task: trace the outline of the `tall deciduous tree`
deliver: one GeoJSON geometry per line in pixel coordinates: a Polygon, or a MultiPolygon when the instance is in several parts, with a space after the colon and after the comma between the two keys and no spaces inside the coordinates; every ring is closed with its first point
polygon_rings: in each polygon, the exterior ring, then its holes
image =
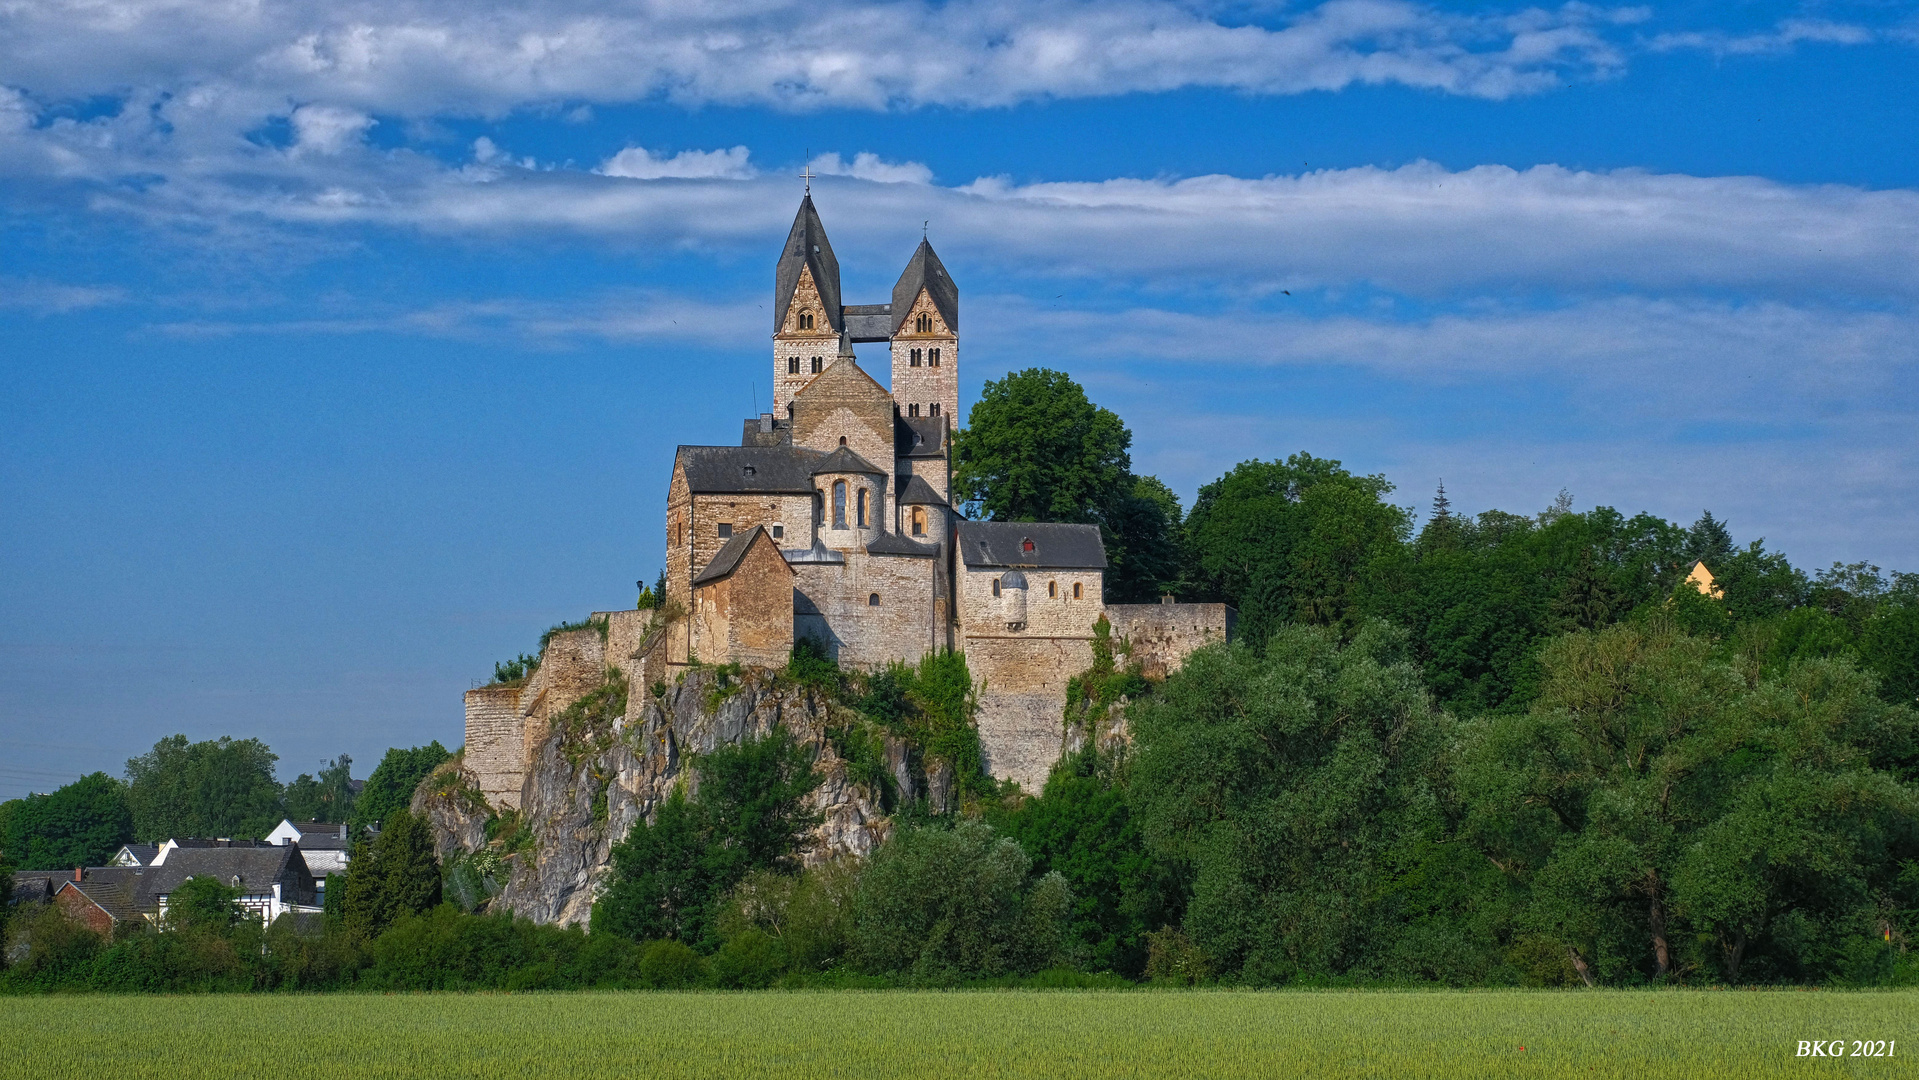
{"type": "Polygon", "coordinates": [[[121,845],[134,838],[126,785],[98,771],[48,794],[31,795],[15,803],[0,831],[0,857],[22,869],[48,870],[103,865],[121,845]]]}
{"type": "Polygon", "coordinates": [[[171,838],[200,837],[257,838],[272,830],[280,819],[282,790],[274,775],[276,756],[258,739],[235,740],[229,737],[190,744],[183,734],[161,739],[150,752],[126,763],[135,836],[143,842],[159,842],[171,838]]]}
{"type": "Polygon", "coordinates": [[[351,758],[343,753],[320,770],[318,777],[303,773],[287,786],[285,794],[285,813],[291,820],[304,821],[345,822],[349,820],[355,800],[355,793],[350,775],[351,758]]]}

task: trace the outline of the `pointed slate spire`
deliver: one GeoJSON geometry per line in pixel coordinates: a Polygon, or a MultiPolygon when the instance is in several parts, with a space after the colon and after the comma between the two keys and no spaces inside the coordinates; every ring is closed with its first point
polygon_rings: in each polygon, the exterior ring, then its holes
{"type": "Polygon", "coordinates": [[[809,193],[803,198],[776,268],[775,333],[782,328],[803,268],[810,269],[825,309],[827,328],[844,330],[838,264],[809,193]]]}
{"type": "Polygon", "coordinates": [[[892,295],[892,332],[898,334],[907,317],[912,304],[922,288],[926,290],[947,327],[957,334],[958,288],[924,237],[894,288],[892,295]]]}
{"type": "Polygon", "coordinates": [[[851,335],[843,331],[840,336],[838,358],[856,360],[856,356],[851,335]]]}

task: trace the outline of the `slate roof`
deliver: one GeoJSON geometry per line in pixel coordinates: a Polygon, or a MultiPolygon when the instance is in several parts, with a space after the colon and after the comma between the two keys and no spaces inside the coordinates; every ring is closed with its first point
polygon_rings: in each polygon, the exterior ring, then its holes
{"type": "Polygon", "coordinates": [[[770,431],[761,430],[762,419],[757,417],[749,417],[743,423],[743,432],[741,444],[744,447],[773,447],[791,444],[792,432],[790,422],[782,418],[773,418],[770,431]]]}
{"type": "Polygon", "coordinates": [[[846,446],[841,446],[818,460],[810,471],[813,476],[828,473],[856,473],[885,476],[885,472],[870,463],[846,446]]]}
{"type": "Polygon", "coordinates": [[[1093,525],[1049,523],[960,521],[958,525],[958,545],[965,565],[1065,569],[1103,569],[1108,565],[1099,528],[1093,525]],[[1025,540],[1033,541],[1034,551],[1024,551],[1025,540]]]}
{"type": "Polygon", "coordinates": [[[839,267],[809,193],[804,196],[776,267],[776,300],[774,318],[774,333],[782,328],[803,268],[810,268],[824,307],[826,320],[834,331],[843,330],[839,267]]]}
{"type": "Polygon", "coordinates": [[[891,304],[873,305],[847,305],[842,308],[844,330],[853,343],[889,341],[892,329],[891,304]]]}
{"type": "Polygon", "coordinates": [[[942,448],[946,430],[945,417],[909,417],[896,415],[895,452],[898,457],[940,457],[943,452],[942,448]]]}
{"type": "Polygon", "coordinates": [[[881,534],[877,539],[866,545],[866,553],[876,555],[901,555],[921,557],[932,557],[938,554],[937,545],[923,544],[895,534],[881,534]]]}
{"type": "Polygon", "coordinates": [[[940,497],[937,493],[923,477],[914,475],[900,478],[900,487],[897,501],[901,505],[946,505],[946,500],[940,497]]]}
{"type": "Polygon", "coordinates": [[[787,549],[782,551],[783,558],[790,564],[840,564],[846,561],[840,552],[826,548],[822,542],[816,539],[812,547],[799,549],[787,549]]]}
{"type": "Polygon", "coordinates": [[[750,530],[733,535],[719,550],[704,570],[694,577],[691,583],[695,586],[727,576],[736,569],[756,537],[764,532],[764,527],[756,525],[750,530]]]}
{"type": "Polygon", "coordinates": [[[144,866],[150,865],[158,853],[159,848],[157,844],[146,844],[130,843],[122,846],[116,858],[122,853],[134,860],[134,865],[144,866]]]}
{"type": "Polygon", "coordinates": [[[958,304],[957,287],[927,241],[923,240],[914,253],[893,290],[892,310],[892,332],[898,334],[918,294],[924,287],[949,330],[958,331],[958,304]]]}
{"type": "Polygon", "coordinates": [[[685,469],[689,490],[694,493],[765,493],[812,494],[813,464],[825,455],[817,451],[785,445],[740,447],[682,445],[677,450],[676,465],[685,469]]]}
{"type": "Polygon", "coordinates": [[[145,868],[140,891],[144,903],[174,891],[191,876],[211,876],[230,886],[237,876],[244,892],[250,894],[271,893],[273,885],[289,874],[310,893],[315,886],[297,845],[267,845],[258,847],[185,847],[171,852],[164,864],[145,868]]]}
{"type": "MultiPolygon", "coordinates": [[[[90,871],[88,879],[80,882],[69,881],[60,887],[62,891],[70,889],[79,892],[117,922],[138,916],[142,908],[143,892],[140,879],[137,875],[109,878],[95,878],[90,871]]],[[[137,868],[114,868],[132,870],[137,868]]]]}
{"type": "Polygon", "coordinates": [[[48,900],[63,881],[71,881],[73,872],[69,871],[13,871],[13,890],[10,902],[19,903],[48,900]]]}

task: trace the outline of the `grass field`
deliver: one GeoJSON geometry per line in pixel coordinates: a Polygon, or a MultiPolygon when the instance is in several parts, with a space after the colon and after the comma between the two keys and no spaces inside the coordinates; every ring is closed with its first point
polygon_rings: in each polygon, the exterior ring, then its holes
{"type": "Polygon", "coordinates": [[[383,1077],[733,1078],[815,1080],[836,1077],[998,1078],[1237,1077],[1626,1077],[1919,1076],[1919,992],[1212,992],[951,992],[861,992],[730,994],[581,993],[577,994],[0,998],[0,1077],[200,1080],[229,1077],[331,1080],[383,1077]],[[1795,1058],[1800,1039],[1897,1040],[1893,1058],[1795,1058]]]}

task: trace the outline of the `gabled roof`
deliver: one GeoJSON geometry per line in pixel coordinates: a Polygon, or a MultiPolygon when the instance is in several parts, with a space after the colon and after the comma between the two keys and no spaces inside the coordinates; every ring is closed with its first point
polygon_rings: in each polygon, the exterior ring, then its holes
{"type": "Polygon", "coordinates": [[[121,846],[113,861],[113,865],[130,866],[145,866],[150,864],[158,854],[159,848],[158,844],[148,844],[130,843],[121,846]]]}
{"type": "Polygon", "coordinates": [[[786,445],[740,447],[714,446],[680,446],[676,455],[676,467],[684,469],[690,493],[763,493],[812,494],[812,465],[825,455],[818,451],[786,445]]]}
{"type": "Polygon", "coordinates": [[[873,305],[845,305],[842,310],[845,331],[853,342],[883,342],[889,340],[892,328],[890,304],[873,305]]]}
{"type": "Polygon", "coordinates": [[[923,477],[912,475],[901,480],[897,502],[901,505],[947,505],[947,501],[939,496],[923,477]]]}
{"type": "Polygon", "coordinates": [[[110,877],[91,877],[80,882],[68,881],[60,886],[59,892],[73,891],[84,897],[117,922],[137,916],[140,910],[141,893],[139,876],[130,875],[110,877]]]}
{"type": "Polygon", "coordinates": [[[938,457],[942,455],[946,428],[944,417],[918,417],[896,416],[895,449],[896,457],[938,457]]]}
{"type": "Polygon", "coordinates": [[[885,476],[885,472],[870,463],[846,446],[840,446],[817,461],[811,471],[813,475],[832,473],[856,473],[885,476]]]}
{"type": "Polygon", "coordinates": [[[894,288],[891,306],[893,332],[897,334],[904,323],[918,294],[925,289],[947,327],[956,333],[958,329],[957,311],[958,307],[957,287],[926,239],[922,239],[894,288]]]}
{"type": "Polygon", "coordinates": [[[214,877],[230,887],[238,877],[242,891],[251,894],[269,893],[274,884],[290,873],[296,878],[312,879],[297,845],[267,845],[258,847],[185,847],[171,852],[163,864],[145,869],[140,890],[144,898],[156,898],[173,892],[190,877],[202,876],[214,877]]]}
{"type": "Polygon", "coordinates": [[[1099,528],[1093,525],[1048,523],[960,521],[958,525],[958,546],[966,566],[1070,569],[1103,569],[1108,565],[1099,528]],[[1024,550],[1028,540],[1033,544],[1033,551],[1024,550]]]}
{"type": "MultiPolygon", "coordinates": [[[[752,546],[759,538],[765,537],[768,544],[774,544],[764,527],[758,525],[743,533],[737,533],[724,544],[709,563],[706,568],[693,578],[692,584],[696,586],[726,577],[736,570],[752,546]]],[[[774,551],[779,554],[776,545],[774,551]]]]}
{"type": "Polygon", "coordinates": [[[839,268],[822,224],[809,194],[803,198],[776,268],[776,299],[774,319],[774,333],[782,328],[803,268],[810,269],[825,310],[825,316],[833,331],[843,330],[843,324],[839,268]]]}

